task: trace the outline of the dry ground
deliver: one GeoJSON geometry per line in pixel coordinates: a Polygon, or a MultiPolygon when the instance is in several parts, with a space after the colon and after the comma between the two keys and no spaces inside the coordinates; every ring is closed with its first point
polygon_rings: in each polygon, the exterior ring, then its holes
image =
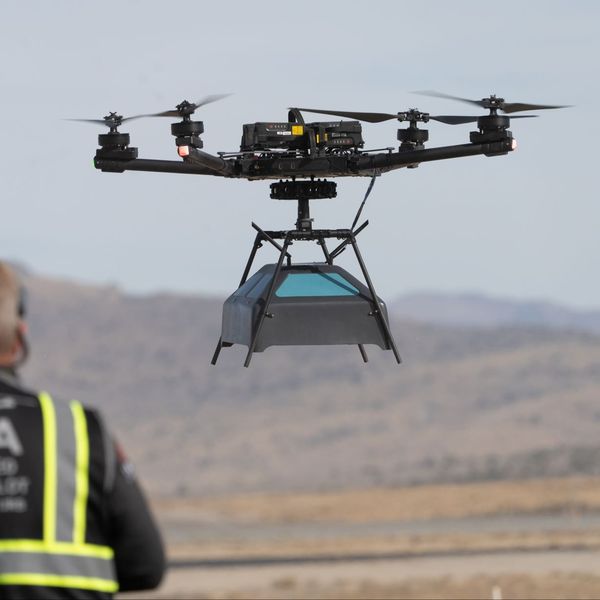
{"type": "Polygon", "coordinates": [[[480,556],[466,560],[462,558],[447,558],[442,560],[420,559],[413,561],[383,561],[366,565],[347,563],[323,566],[314,565],[232,569],[220,571],[196,570],[172,572],[160,592],[153,595],[145,594],[138,596],[145,598],[209,598],[330,599],[413,598],[418,599],[464,599],[473,598],[505,600],[510,598],[565,599],[600,597],[600,574],[598,570],[599,553],[554,555],[546,553],[529,555],[480,556]]]}
{"type": "Polygon", "coordinates": [[[366,526],[358,530],[357,525],[400,522],[424,522],[442,519],[463,519],[509,515],[526,515],[547,514],[572,517],[574,524],[579,516],[600,513],[600,478],[566,478],[512,482],[492,482],[458,485],[439,485],[384,489],[352,490],[322,493],[251,494],[206,498],[160,499],[154,503],[168,540],[171,557],[214,557],[349,552],[427,552],[457,549],[532,548],[585,546],[589,548],[600,547],[600,529],[572,531],[568,524],[559,531],[522,531],[518,529],[489,533],[475,531],[431,532],[424,534],[400,534],[390,531],[381,533],[381,526],[375,533],[366,526]],[[282,527],[279,535],[262,536],[245,533],[252,526],[257,534],[262,526],[279,533],[278,525],[282,527]],[[297,533],[313,528],[318,535],[296,535],[283,527],[295,524],[297,533]],[[332,524],[345,535],[327,535],[318,529],[332,524]],[[222,536],[218,531],[236,531],[236,525],[241,535],[222,536]],[[177,524],[180,533],[175,538],[173,532],[177,524]]]}
{"type": "Polygon", "coordinates": [[[460,484],[430,485],[393,488],[377,488],[332,492],[264,494],[259,493],[201,498],[158,498],[153,502],[157,512],[165,517],[191,515],[197,518],[211,518],[238,521],[282,522],[299,521],[380,521],[467,517],[484,515],[564,511],[600,511],[600,478],[566,478],[460,484]]]}
{"type": "Polygon", "coordinates": [[[253,494],[206,498],[155,499],[154,503],[169,544],[171,559],[198,559],[293,555],[302,556],[401,553],[413,558],[362,562],[342,561],[338,563],[173,569],[163,588],[152,597],[171,598],[441,598],[571,598],[600,598],[600,502],[600,478],[570,478],[525,481],[293,494],[253,494]],[[384,533],[387,525],[397,522],[426,525],[428,533],[414,534],[384,533]],[[521,530],[518,525],[545,514],[542,523],[557,523],[548,530],[521,530]],[[475,530],[471,525],[491,522],[508,523],[506,530],[475,530]],[[450,521],[458,530],[437,532],[435,524],[450,521]],[[452,556],[453,551],[475,552],[467,556],[452,556]],[[497,521],[500,515],[516,517],[497,521]]]}
{"type": "Polygon", "coordinates": [[[454,599],[473,600],[498,598],[526,600],[553,599],[596,599],[600,597],[600,577],[577,573],[562,574],[552,573],[548,575],[503,575],[499,576],[479,575],[464,579],[458,579],[448,576],[425,579],[410,579],[390,584],[381,584],[371,581],[356,583],[346,583],[342,582],[329,586],[297,585],[293,579],[275,581],[271,587],[263,590],[254,590],[247,594],[235,592],[223,597],[240,599],[246,598],[317,599],[405,599],[409,600],[454,599]]]}

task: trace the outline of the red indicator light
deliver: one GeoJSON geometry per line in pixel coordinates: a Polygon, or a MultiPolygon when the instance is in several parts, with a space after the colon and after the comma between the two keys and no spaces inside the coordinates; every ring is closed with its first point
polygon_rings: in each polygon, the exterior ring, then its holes
{"type": "Polygon", "coordinates": [[[189,156],[190,151],[189,150],[189,146],[179,146],[178,149],[178,153],[181,158],[189,156]]]}

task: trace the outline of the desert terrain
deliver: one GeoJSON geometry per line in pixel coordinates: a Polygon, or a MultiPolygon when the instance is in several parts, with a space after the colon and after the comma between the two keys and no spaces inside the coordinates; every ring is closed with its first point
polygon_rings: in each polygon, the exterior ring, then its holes
{"type": "Polygon", "coordinates": [[[170,598],[598,598],[600,594],[600,478],[565,478],[555,479],[365,489],[323,493],[244,494],[208,498],[160,499],[154,503],[168,545],[171,570],[160,591],[132,597],[170,598]]]}
{"type": "Polygon", "coordinates": [[[369,363],[362,363],[357,347],[275,347],[255,355],[250,369],[243,369],[244,347],[225,348],[216,367],[209,364],[220,330],[220,299],[170,294],[134,296],[108,286],[91,286],[30,274],[24,277],[30,296],[31,359],[24,380],[33,387],[97,406],[131,457],[149,491],[156,496],[190,496],[269,491],[320,491],[449,482],[600,474],[599,399],[600,391],[600,337],[597,333],[598,314],[554,309],[543,304],[514,306],[479,298],[477,311],[471,300],[461,312],[452,300],[441,298],[428,314],[419,313],[416,321],[404,302],[398,301],[404,312],[395,313],[391,302],[392,327],[404,362],[398,367],[390,353],[368,347],[369,363]],[[473,323],[465,323],[465,313],[473,314],[473,323]],[[444,319],[443,304],[450,308],[444,319]]]}
{"type": "Polygon", "coordinates": [[[272,348],[254,357],[250,370],[242,367],[244,348],[225,349],[216,367],[208,364],[220,332],[220,298],[166,294],[132,296],[110,286],[83,285],[24,272],[30,299],[32,358],[24,374],[29,385],[97,406],[127,451],[156,510],[166,540],[172,569],[161,589],[141,598],[600,598],[600,357],[599,314],[538,303],[523,303],[475,297],[408,297],[390,303],[391,325],[404,361],[397,367],[389,352],[368,348],[370,363],[362,364],[357,348],[272,348]]]}

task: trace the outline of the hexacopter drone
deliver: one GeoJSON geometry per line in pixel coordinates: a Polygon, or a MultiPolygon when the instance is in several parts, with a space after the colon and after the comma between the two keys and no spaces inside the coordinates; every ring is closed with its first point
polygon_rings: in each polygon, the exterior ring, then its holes
{"type": "Polygon", "coordinates": [[[490,111],[483,115],[433,115],[413,109],[394,114],[290,108],[287,122],[244,123],[240,151],[210,154],[202,150],[203,122],[192,120],[195,110],[228,95],[212,95],[193,103],[184,100],[173,110],[124,118],[113,111],[103,119],[83,120],[108,126],[109,132],[98,136],[99,147],[94,158],[94,166],[103,172],[145,171],[205,175],[254,180],[278,180],[270,185],[272,199],[297,200],[298,216],[294,229],[267,232],[252,222],[257,234],[238,288],[224,303],[221,335],[212,360],[215,365],[222,348],[238,343],[249,347],[244,365],[248,368],[253,354],[273,345],[316,345],[357,344],[364,362],[368,359],[363,345],[371,343],[392,351],[399,364],[400,357],[390,329],[386,305],[377,295],[355,238],[369,223],[357,224],[366,200],[378,175],[403,167],[414,168],[425,162],[478,155],[493,156],[505,155],[517,147],[509,128],[510,118],[528,118],[536,115],[506,116],[515,112],[561,108],[565,106],[507,102],[495,94],[478,101],[432,92],[419,92],[425,95],[467,102],[490,111]],[[352,176],[371,177],[371,182],[351,227],[344,229],[315,229],[310,215],[309,200],[335,197],[337,185],[328,178],[352,176]],[[138,159],[138,149],[130,146],[130,135],[117,130],[123,123],[142,117],[169,117],[181,119],[170,126],[181,161],[138,159]],[[425,149],[429,136],[418,124],[435,121],[451,125],[477,123],[477,131],[470,132],[470,143],[425,149]],[[399,147],[364,150],[361,121],[376,123],[394,119],[409,125],[398,130],[399,147]],[[292,263],[290,245],[302,241],[314,241],[321,247],[324,261],[305,264],[292,263]],[[364,278],[364,284],[333,262],[348,246],[352,247],[364,278]],[[257,251],[266,242],[277,248],[278,261],[250,274],[257,251]],[[309,112],[351,119],[306,123],[302,113],[309,112]],[[331,239],[338,240],[337,246],[330,250],[326,242],[331,239]]]}

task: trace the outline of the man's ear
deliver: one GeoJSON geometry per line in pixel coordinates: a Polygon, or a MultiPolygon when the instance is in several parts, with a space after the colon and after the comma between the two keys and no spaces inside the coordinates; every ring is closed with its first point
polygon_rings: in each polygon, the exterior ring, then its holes
{"type": "Polygon", "coordinates": [[[17,325],[15,347],[15,357],[14,366],[17,367],[21,366],[27,359],[29,355],[29,345],[27,339],[27,335],[28,328],[27,324],[23,319],[19,319],[17,325]]]}

